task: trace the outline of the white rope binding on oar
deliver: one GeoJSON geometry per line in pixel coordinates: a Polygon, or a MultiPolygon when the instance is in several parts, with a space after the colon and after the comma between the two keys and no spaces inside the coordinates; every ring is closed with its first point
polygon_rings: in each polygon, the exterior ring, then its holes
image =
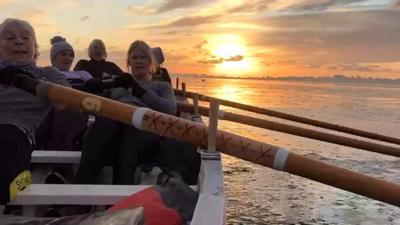
{"type": "Polygon", "coordinates": [[[138,107],[134,112],[132,116],[132,123],[137,129],[142,130],[143,118],[147,111],[149,111],[149,109],[145,107],[138,107]]]}
{"type": "Polygon", "coordinates": [[[287,159],[289,152],[287,149],[283,148],[279,148],[276,153],[273,164],[273,168],[280,171],[284,171],[286,164],[287,159]]]}

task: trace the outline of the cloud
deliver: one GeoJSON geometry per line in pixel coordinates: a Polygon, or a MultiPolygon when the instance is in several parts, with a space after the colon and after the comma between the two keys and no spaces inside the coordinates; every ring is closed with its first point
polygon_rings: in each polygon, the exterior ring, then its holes
{"type": "MultiPolygon", "coordinates": [[[[46,33],[51,32],[55,32],[57,31],[57,27],[50,17],[47,15],[45,11],[38,9],[32,9],[30,10],[22,11],[17,14],[17,18],[20,18],[24,20],[28,21],[32,24],[35,29],[39,29],[43,32],[45,31],[46,33]]],[[[36,32],[39,36],[42,33],[38,31],[36,32]]]]}
{"type": "Polygon", "coordinates": [[[262,49],[274,49],[273,55],[283,54],[291,58],[296,58],[301,57],[304,64],[333,64],[346,62],[353,63],[369,63],[400,62],[400,46],[397,39],[400,35],[400,27],[397,22],[400,21],[400,14],[396,10],[386,10],[355,11],[349,12],[327,12],[315,14],[308,14],[274,17],[270,17],[258,20],[258,23],[270,26],[277,29],[269,31],[254,32],[252,35],[247,36],[247,43],[255,48],[262,49]]]}
{"type": "Polygon", "coordinates": [[[378,65],[365,65],[365,66],[357,64],[342,64],[338,65],[338,67],[340,70],[347,71],[351,71],[368,72],[390,72],[394,70],[383,68],[382,68],[378,65]]]}
{"type": "Polygon", "coordinates": [[[227,62],[237,62],[243,60],[244,57],[241,55],[237,55],[227,58],[218,57],[214,55],[210,55],[208,59],[198,60],[197,63],[206,64],[220,64],[226,61],[227,62]]]}
{"type": "Polygon", "coordinates": [[[0,7],[5,7],[9,5],[15,1],[16,0],[0,0],[0,7]]]}
{"type": "MultiPolygon", "coordinates": [[[[219,21],[219,19],[223,16],[217,15],[210,15],[206,16],[192,16],[182,17],[166,23],[157,25],[142,26],[141,29],[147,29],[151,30],[154,32],[166,31],[162,29],[170,29],[168,30],[167,31],[172,32],[176,32],[183,33],[181,32],[193,33],[194,28],[197,26],[201,26],[201,25],[214,23],[219,21]],[[187,28],[188,26],[192,27],[188,30],[187,28]],[[173,30],[170,28],[175,28],[177,29],[173,30]]],[[[131,27],[127,28],[131,30],[131,27]]]]}
{"type": "Polygon", "coordinates": [[[368,1],[366,0],[304,0],[306,1],[299,2],[288,6],[283,9],[282,11],[302,12],[303,11],[324,11],[328,9],[333,6],[339,6],[354,3],[368,1]]]}
{"type": "Polygon", "coordinates": [[[193,47],[197,49],[202,49],[207,43],[208,45],[208,41],[206,40],[201,41],[199,44],[198,44],[193,47]]]}
{"type": "Polygon", "coordinates": [[[186,8],[193,7],[210,1],[202,0],[166,0],[156,11],[156,12],[161,13],[165,12],[170,11],[181,8],[186,8]]]}
{"type": "Polygon", "coordinates": [[[220,59],[210,59],[196,61],[199,63],[204,64],[220,64],[224,62],[224,59],[222,58],[218,58],[220,59]]]}
{"type": "Polygon", "coordinates": [[[279,60],[275,63],[280,64],[294,64],[298,62],[295,60],[279,60]]]}
{"type": "Polygon", "coordinates": [[[181,18],[174,21],[164,26],[169,27],[177,27],[194,26],[199,25],[212,23],[217,22],[220,17],[219,15],[213,15],[209,16],[190,16],[181,18]]]}
{"type": "MultiPolygon", "coordinates": [[[[210,55],[210,51],[204,47],[208,44],[208,41],[206,40],[202,40],[200,43],[196,44],[193,48],[197,50],[196,54],[204,56],[206,56],[206,57],[210,55]]],[[[218,57],[211,55],[211,59],[212,58],[214,59],[218,57]]]]}
{"type": "Polygon", "coordinates": [[[237,56],[233,56],[226,59],[223,60],[225,61],[239,61],[243,60],[244,57],[241,55],[235,55],[237,56]]]}
{"type": "Polygon", "coordinates": [[[177,28],[182,30],[179,30],[180,33],[185,32],[188,34],[192,33],[194,29],[196,26],[200,26],[205,24],[209,24],[213,23],[218,22],[221,17],[220,15],[210,15],[208,16],[189,16],[180,18],[164,24],[156,25],[144,26],[140,28],[143,29],[149,29],[155,32],[159,32],[164,30],[161,29],[168,29],[170,30],[166,30],[171,32],[173,31],[178,32],[177,28]],[[186,32],[189,30],[185,27],[187,27],[190,26],[190,32],[186,32]],[[176,28],[176,30],[171,30],[171,28],[176,28]]]}
{"type": "Polygon", "coordinates": [[[186,60],[190,59],[188,55],[183,53],[178,53],[171,51],[166,51],[165,54],[166,61],[167,63],[172,62],[176,62],[178,63],[184,61],[188,61],[186,60]]]}
{"type": "Polygon", "coordinates": [[[328,66],[325,68],[332,70],[338,70],[338,67],[336,66],[328,66]]]}
{"type": "Polygon", "coordinates": [[[85,21],[89,20],[89,16],[84,16],[79,20],[81,21],[85,21]]]}
{"type": "Polygon", "coordinates": [[[128,6],[127,9],[129,12],[134,14],[141,15],[152,14],[156,12],[156,9],[154,7],[138,5],[130,5],[132,6],[128,6]]]}
{"type": "Polygon", "coordinates": [[[269,5],[270,5],[278,0],[272,0],[268,1],[262,0],[258,0],[256,1],[247,1],[247,2],[243,4],[232,8],[227,11],[229,13],[242,13],[257,12],[262,11],[268,9],[269,5]]]}

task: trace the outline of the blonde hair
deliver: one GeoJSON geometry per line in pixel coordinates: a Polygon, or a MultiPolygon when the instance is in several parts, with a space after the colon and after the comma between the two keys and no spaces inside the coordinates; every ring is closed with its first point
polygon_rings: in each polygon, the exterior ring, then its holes
{"type": "Polygon", "coordinates": [[[92,56],[91,56],[93,51],[95,47],[95,46],[99,46],[103,51],[105,59],[106,57],[107,59],[107,53],[105,45],[103,41],[99,39],[94,39],[90,44],[88,50],[88,54],[89,58],[92,58],[92,56]]]}
{"type": "MultiPolygon", "coordinates": [[[[35,32],[33,28],[29,22],[15,18],[6,18],[0,25],[0,35],[2,34],[7,26],[11,24],[17,24],[22,26],[26,28],[32,35],[33,40],[35,45],[34,56],[34,60],[36,61],[39,55],[38,48],[38,46],[35,32]]],[[[1,48],[0,50],[1,52],[1,48]]]]}
{"type": "Polygon", "coordinates": [[[156,60],[152,50],[149,45],[145,42],[140,40],[137,40],[132,43],[131,44],[128,50],[127,55],[127,65],[129,72],[130,70],[130,56],[134,49],[138,48],[142,50],[150,61],[150,73],[153,74],[156,70],[156,60]]]}

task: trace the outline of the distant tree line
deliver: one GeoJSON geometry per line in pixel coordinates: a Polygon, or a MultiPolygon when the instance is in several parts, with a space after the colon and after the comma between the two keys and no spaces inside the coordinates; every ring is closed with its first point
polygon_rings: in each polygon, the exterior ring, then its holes
{"type": "MultiPolygon", "coordinates": [[[[198,74],[186,74],[183,76],[189,76],[203,78],[210,78],[233,79],[244,79],[265,80],[298,81],[322,82],[342,82],[365,83],[370,83],[393,84],[400,84],[400,79],[381,78],[354,76],[337,75],[316,77],[314,76],[285,76],[281,77],[269,76],[263,76],[261,77],[251,76],[242,77],[234,76],[216,75],[198,74]]],[[[179,74],[174,76],[180,76],[179,74]]]]}

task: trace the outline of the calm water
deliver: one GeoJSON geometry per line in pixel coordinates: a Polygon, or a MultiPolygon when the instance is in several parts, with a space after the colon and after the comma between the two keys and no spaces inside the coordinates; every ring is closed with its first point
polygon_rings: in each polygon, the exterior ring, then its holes
{"type": "MultiPolygon", "coordinates": [[[[343,191],[286,173],[278,172],[228,156],[224,156],[225,187],[227,199],[228,224],[364,224],[400,224],[400,208],[395,207],[343,191]]],[[[225,99],[258,106],[298,115],[366,130],[400,138],[400,86],[292,82],[249,80],[221,79],[207,79],[203,81],[198,78],[180,76],[180,80],[187,83],[187,90],[225,99]]],[[[292,151],[303,155],[391,181],[400,184],[400,161],[396,158],[312,140],[224,121],[220,121],[220,128],[241,135],[264,142],[288,148],[292,151]]],[[[285,121],[229,108],[223,107],[224,110],[263,118],[281,122],[285,121]]]]}

